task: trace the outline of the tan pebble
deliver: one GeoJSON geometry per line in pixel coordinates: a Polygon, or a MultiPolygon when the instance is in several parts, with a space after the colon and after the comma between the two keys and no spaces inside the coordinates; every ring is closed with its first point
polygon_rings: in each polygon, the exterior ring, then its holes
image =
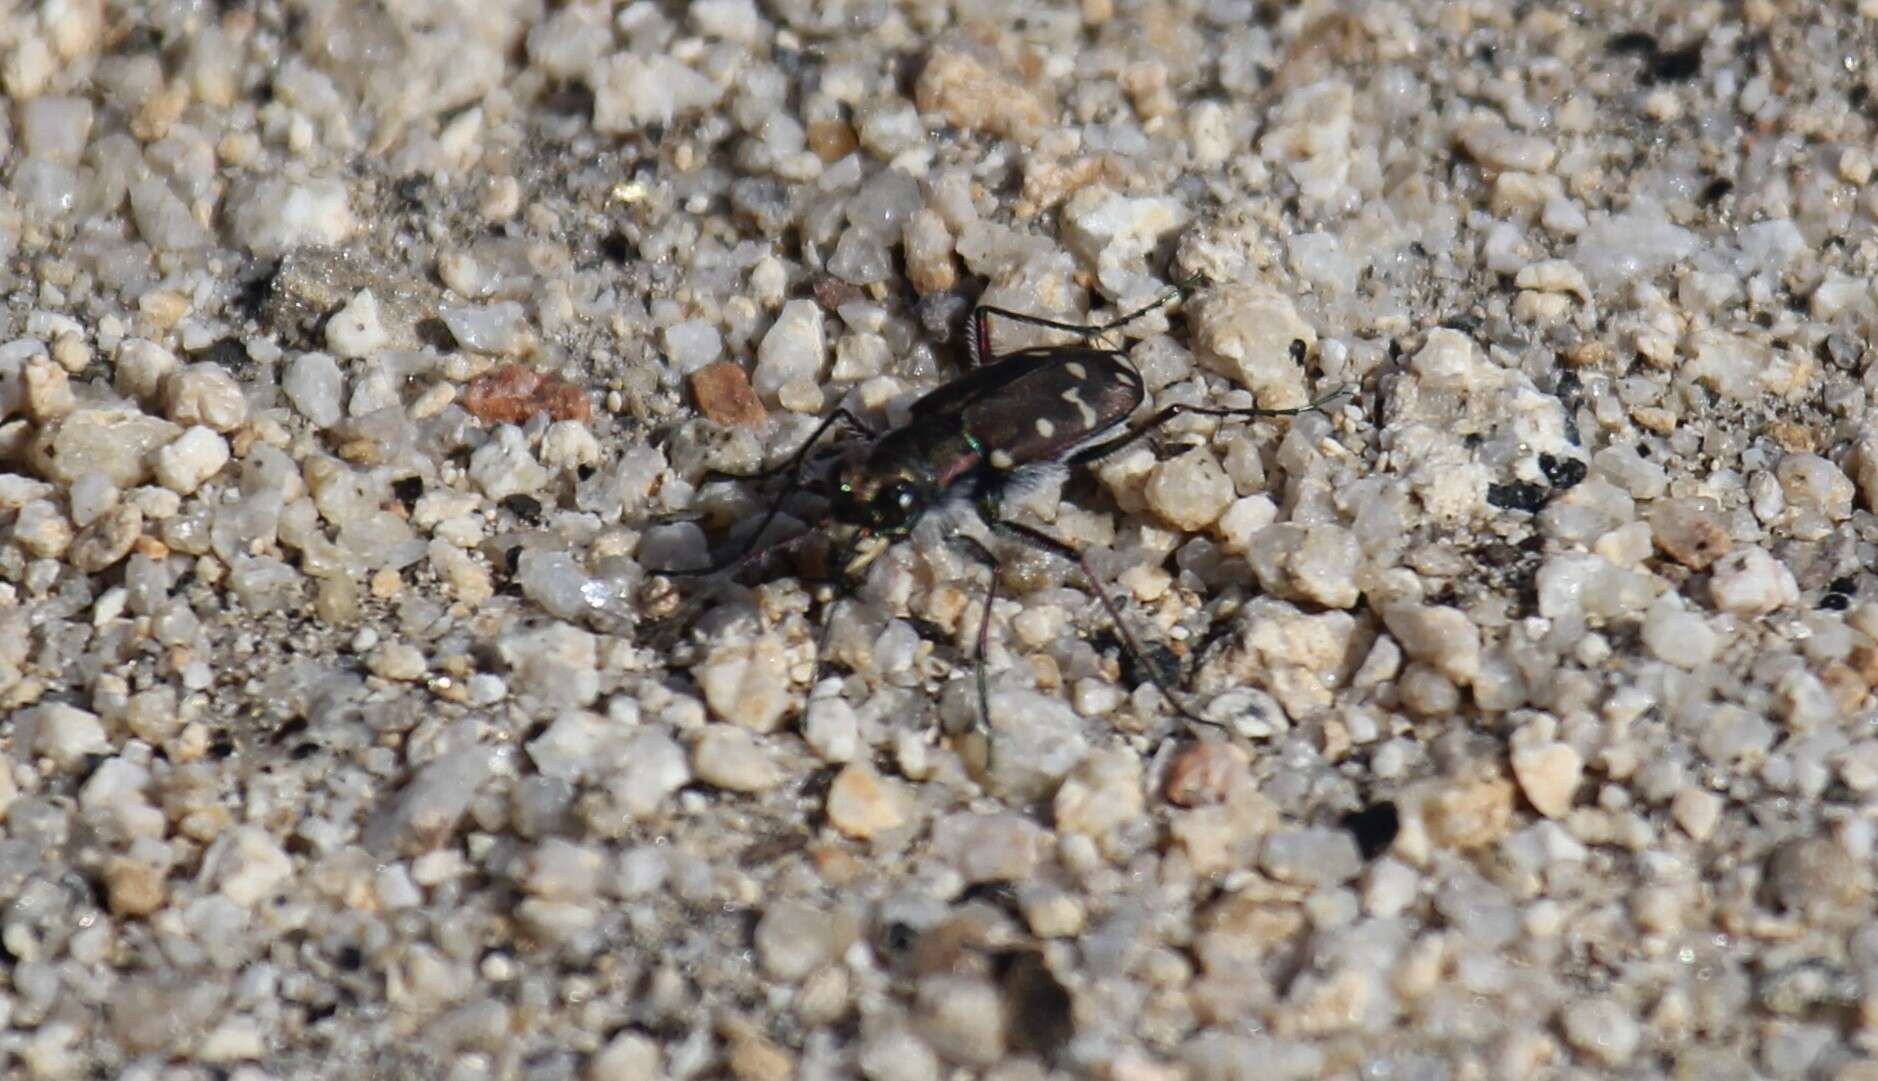
{"type": "Polygon", "coordinates": [[[795,1059],[785,1050],[758,1033],[748,1032],[731,1041],[728,1056],[729,1071],[740,1081],[783,1081],[795,1075],[795,1059]]]}
{"type": "Polygon", "coordinates": [[[871,767],[863,763],[852,763],[842,769],[831,785],[826,802],[826,811],[830,824],[844,834],[859,839],[867,839],[905,824],[906,812],[903,799],[894,785],[880,777],[871,767]]]}
{"type": "Polygon", "coordinates": [[[166,899],[165,872],[160,868],[145,862],[122,856],[111,858],[105,867],[104,876],[109,906],[114,915],[128,917],[146,916],[162,907],[166,899]]]}
{"type": "Polygon", "coordinates": [[[1462,781],[1448,785],[1425,800],[1420,811],[1430,836],[1435,842],[1449,848],[1468,850],[1491,845],[1510,833],[1514,815],[1514,785],[1507,778],[1495,776],[1462,781]]]}
{"type": "Polygon", "coordinates": [[[1676,822],[1689,836],[1698,841],[1707,840],[1720,820],[1721,798],[1703,789],[1688,787],[1677,792],[1671,802],[1671,813],[1676,822]]]}
{"type": "Polygon", "coordinates": [[[1024,83],[1024,75],[1005,66],[994,48],[962,34],[950,36],[930,50],[915,87],[915,101],[922,114],[938,114],[953,126],[1008,137],[1027,145],[1033,142],[1051,118],[1054,106],[1024,83]]]}
{"type": "Polygon", "coordinates": [[[1512,769],[1522,791],[1535,809],[1548,818],[1559,818],[1570,811],[1573,795],[1582,777],[1583,761],[1578,752],[1568,744],[1554,742],[1527,747],[1515,747],[1511,755],[1512,769]]]}
{"type": "Polygon", "coordinates": [[[1163,787],[1165,798],[1174,805],[1191,808],[1221,802],[1236,785],[1249,777],[1249,756],[1234,744],[1205,740],[1180,751],[1169,764],[1163,787]]]}
{"type": "Polygon", "coordinates": [[[691,373],[688,382],[700,412],[711,421],[729,426],[759,426],[767,417],[766,409],[750,385],[747,375],[741,366],[731,361],[717,361],[691,373]]]}
{"type": "Polygon", "coordinates": [[[370,590],[373,597],[380,599],[389,599],[397,596],[401,591],[403,582],[400,573],[394,568],[382,568],[371,576],[370,590]]]}
{"type": "Polygon", "coordinates": [[[851,126],[843,119],[833,118],[813,122],[807,126],[806,139],[808,147],[825,163],[833,163],[853,152],[859,145],[856,135],[851,126]]]}

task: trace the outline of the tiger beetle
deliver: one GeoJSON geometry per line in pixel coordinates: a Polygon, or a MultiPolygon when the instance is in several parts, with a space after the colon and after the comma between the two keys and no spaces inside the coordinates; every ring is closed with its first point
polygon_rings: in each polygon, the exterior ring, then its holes
{"type": "MultiPolygon", "coordinates": [[[[782,466],[747,476],[719,475],[710,479],[763,479],[786,474],[790,482],[776,497],[741,551],[702,569],[665,573],[676,576],[708,576],[734,570],[811,537],[834,536],[842,552],[834,566],[849,581],[933,510],[969,505],[995,534],[1065,559],[1078,567],[1115,627],[1117,638],[1176,711],[1190,721],[1213,724],[1190,711],[1143,651],[1082,553],[1069,544],[1001,513],[1003,497],[1038,472],[1089,465],[1122,450],[1180,415],[1246,418],[1292,416],[1315,411],[1344,394],[1342,388],[1300,407],[1282,409],[1213,407],[1172,403],[1132,426],[1126,422],[1146,398],[1145,382],[1123,351],[1096,345],[1100,337],[1166,305],[1195,283],[1177,284],[1150,304],[1097,325],[1073,324],[980,304],[971,314],[967,373],[914,401],[906,425],[878,433],[845,407],[836,408],[782,466]],[[791,495],[804,491],[827,496],[828,509],[801,538],[756,547],[791,495]],[[1075,334],[1083,344],[1034,346],[1003,354],[993,352],[991,318],[1075,334]],[[800,473],[817,444],[839,424],[860,436],[827,480],[804,480],[800,473]]],[[[973,651],[980,723],[990,723],[985,664],[991,611],[998,597],[997,558],[977,539],[960,534],[948,540],[994,570],[973,651]]]]}

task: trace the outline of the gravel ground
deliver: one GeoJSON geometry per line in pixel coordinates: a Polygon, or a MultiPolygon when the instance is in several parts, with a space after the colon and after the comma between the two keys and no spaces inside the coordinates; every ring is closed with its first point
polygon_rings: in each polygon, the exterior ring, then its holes
{"type": "MultiPolygon", "coordinates": [[[[1878,921],[1871,896],[1878,809],[1878,435],[1873,435],[1878,4],[1254,4],[1251,0],[586,3],[43,0],[0,16],[0,709],[0,1073],[37,1079],[556,1078],[1206,1081],[1574,1077],[1878,1079],[1878,921]],[[1200,274],[1206,283],[1117,333],[1159,406],[1298,407],[1342,385],[1353,393],[1297,418],[1183,417],[1083,476],[1041,476],[1006,511],[1082,548],[1146,655],[1132,654],[1070,564],[999,540],[982,720],[970,662],[992,572],[948,541],[972,516],[937,512],[842,590],[824,585],[815,500],[795,498],[771,534],[751,535],[776,486],[710,479],[781,463],[838,404],[883,428],[960,370],[971,305],[1099,321],[1200,274]],[[787,541],[732,582],[659,574],[787,541]],[[1165,662],[1202,726],[1183,720],[1145,674],[1165,662]]],[[[998,349],[1065,339],[1000,322],[998,349]]]]}

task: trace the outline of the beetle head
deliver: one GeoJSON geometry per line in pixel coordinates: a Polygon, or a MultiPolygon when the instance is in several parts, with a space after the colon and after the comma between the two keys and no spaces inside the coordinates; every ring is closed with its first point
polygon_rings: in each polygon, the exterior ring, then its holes
{"type": "Polygon", "coordinates": [[[896,471],[884,471],[870,467],[870,462],[862,460],[844,465],[837,474],[832,508],[836,519],[856,526],[863,534],[896,537],[904,535],[930,503],[928,494],[915,478],[896,471]]]}

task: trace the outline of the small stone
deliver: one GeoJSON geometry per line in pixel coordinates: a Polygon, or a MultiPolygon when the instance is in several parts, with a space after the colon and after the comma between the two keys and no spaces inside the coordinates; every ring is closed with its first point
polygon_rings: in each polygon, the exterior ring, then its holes
{"type": "Polygon", "coordinates": [[[581,901],[591,898],[597,893],[605,863],[601,854],[593,848],[576,844],[560,838],[549,838],[536,847],[527,857],[519,881],[523,888],[532,896],[560,901],[581,901]]]}
{"type": "Polygon", "coordinates": [[[496,356],[515,356],[527,352],[534,343],[525,309],[516,301],[501,301],[487,304],[443,305],[438,310],[438,317],[459,347],[470,352],[496,356]]]}
{"type": "Polygon", "coordinates": [[[1670,816],[1683,831],[1698,841],[1706,841],[1722,818],[1722,798],[1706,788],[1681,788],[1670,800],[1670,816]]]}
{"type": "Polygon", "coordinates": [[[1289,408],[1305,405],[1309,399],[1301,371],[1291,358],[1292,341],[1302,340],[1308,349],[1318,337],[1287,296],[1263,285],[1235,285],[1210,288],[1186,308],[1193,327],[1193,347],[1200,362],[1252,391],[1260,408],[1289,408]]]}
{"type": "Polygon", "coordinates": [[[351,359],[366,358],[382,350],[389,343],[390,335],[381,322],[379,305],[373,293],[368,289],[359,291],[346,305],[333,314],[326,324],[325,335],[327,348],[336,356],[351,359]]]}
{"type": "Polygon", "coordinates": [[[1421,879],[1415,868],[1395,859],[1386,857],[1375,862],[1368,871],[1364,885],[1363,902],[1365,911],[1378,918],[1389,919],[1399,915],[1410,907],[1419,896],[1421,879]]]}
{"type": "Polygon", "coordinates": [[[242,827],[227,838],[227,847],[222,851],[216,877],[222,894],[238,904],[248,906],[264,898],[293,874],[293,865],[290,857],[267,832],[256,827],[242,827]]]}
{"type": "Polygon", "coordinates": [[[783,385],[800,380],[818,381],[826,361],[827,351],[821,309],[813,300],[800,299],[786,303],[759,345],[752,383],[757,393],[766,400],[773,400],[783,385]]]}
{"type": "Polygon", "coordinates": [[[174,441],[156,451],[154,458],[155,479],[165,487],[182,495],[191,494],[226,465],[232,456],[227,441],[222,435],[208,427],[198,426],[187,430],[174,441]]]}
{"type": "Polygon", "coordinates": [[[514,495],[530,495],[539,491],[551,481],[552,476],[531,454],[526,436],[520,428],[504,423],[495,430],[494,436],[471,454],[468,471],[469,478],[490,500],[498,503],[514,495]]]}
{"type": "Polygon", "coordinates": [[[776,731],[791,703],[790,687],[783,643],[773,635],[764,635],[757,638],[720,645],[696,670],[696,677],[707,704],[718,717],[752,731],[766,733],[776,731]]]}
{"type": "Polygon", "coordinates": [[[1657,547],[1679,563],[1697,570],[1704,569],[1731,549],[1732,543],[1715,500],[1693,497],[1658,501],[1651,507],[1650,524],[1657,547]]]}
{"type": "Polygon", "coordinates": [[[81,528],[86,527],[117,505],[121,492],[106,474],[94,472],[80,477],[72,483],[68,496],[70,515],[73,523],[81,528]]]}
{"type": "Polygon", "coordinates": [[[343,182],[335,179],[309,179],[298,181],[268,178],[236,192],[231,198],[227,215],[235,242],[263,257],[277,256],[295,248],[307,246],[332,246],[343,242],[357,230],[357,222],[348,205],[348,192],[343,182]]]}
{"type": "Polygon", "coordinates": [[[387,643],[377,648],[367,660],[367,669],[375,675],[387,680],[409,682],[422,678],[428,669],[422,650],[408,643],[387,643]]]}
{"type": "Polygon", "coordinates": [[[1004,997],[997,986],[981,977],[940,973],[922,977],[916,990],[915,1017],[920,1032],[943,1056],[956,1062],[988,1067],[998,1062],[1005,1052],[1007,1037],[1004,997]]]}
{"type": "Polygon", "coordinates": [[[722,353],[722,337],[715,325],[706,319],[689,319],[667,326],[662,332],[665,350],[675,370],[691,377],[694,395],[702,399],[697,382],[701,370],[719,360],[722,353]]]}
{"type": "Polygon", "coordinates": [[[474,380],[461,396],[460,403],[465,411],[486,423],[522,424],[538,413],[545,413],[554,421],[574,420],[584,422],[591,420],[591,405],[586,394],[579,386],[556,374],[537,371],[518,364],[506,363],[497,366],[474,380]]]}
{"type": "Polygon", "coordinates": [[[282,378],[282,390],[296,410],[316,428],[323,429],[335,424],[342,418],[343,374],[332,356],[324,353],[312,352],[302,354],[289,363],[282,378]]]}
{"type": "Polygon", "coordinates": [[[1384,609],[1384,624],[1410,657],[1427,663],[1458,685],[1469,685],[1480,672],[1481,642],[1479,630],[1463,611],[1443,606],[1408,604],[1396,604],[1384,609]]]}
{"type": "Polygon", "coordinates": [[[647,819],[658,813],[670,796],[692,780],[692,776],[683,748],[665,732],[655,729],[636,736],[621,753],[621,760],[626,765],[608,781],[608,790],[614,801],[631,819],[647,819]]]}
{"type": "Polygon", "coordinates": [[[204,426],[225,434],[240,428],[248,419],[248,403],[240,383],[221,365],[204,362],[176,368],[162,377],[161,388],[166,414],[172,421],[185,426],[204,426]]]}
{"type": "Polygon", "coordinates": [[[1166,800],[1178,806],[1190,808],[1220,803],[1238,785],[1249,780],[1250,757],[1234,744],[1214,740],[1198,742],[1182,750],[1168,765],[1163,788],[1166,800]]]}
{"type": "Polygon", "coordinates": [[[939,1081],[942,1075],[942,1064],[930,1046],[913,1033],[898,1025],[884,1027],[869,1037],[861,1047],[858,1064],[862,1075],[869,1081],[939,1081]]]}
{"type": "Polygon", "coordinates": [[[69,373],[42,353],[27,362],[22,375],[25,413],[34,423],[44,425],[69,415],[77,408],[76,398],[71,388],[69,373]]]}
{"type": "Polygon", "coordinates": [[[1798,586],[1791,572],[1764,549],[1751,547],[1732,551],[1714,562],[1710,584],[1711,599],[1718,609],[1737,615],[1751,617],[1763,615],[1796,602],[1799,596],[1798,586]]]}
{"type": "Polygon", "coordinates": [[[1246,543],[1247,558],[1263,589],[1274,595],[1308,602],[1328,608],[1345,609],[1353,607],[1361,596],[1357,580],[1362,554],[1354,531],[1327,522],[1302,525],[1287,522],[1268,526],[1246,543]]]}
{"type": "Polygon", "coordinates": [[[957,267],[953,255],[953,239],[942,215],[930,208],[920,208],[909,217],[904,228],[903,243],[908,279],[916,291],[922,295],[949,291],[957,281],[957,267]]]}
{"type": "Polygon", "coordinates": [[[1780,844],[1767,859],[1765,885],[1771,901],[1782,910],[1802,917],[1810,924],[1827,927],[1846,926],[1869,919],[1869,897],[1872,890],[1872,874],[1865,861],[1848,857],[1844,847],[1832,838],[1807,835],[1780,844]]]}
{"type": "Polygon", "coordinates": [[[1516,734],[1511,757],[1511,765],[1516,781],[1532,806],[1548,818],[1563,818],[1571,809],[1573,796],[1582,777],[1584,763],[1581,755],[1569,744],[1547,741],[1527,741],[1522,744],[1516,734]]]}
{"type": "Polygon", "coordinates": [[[960,812],[945,816],[934,823],[930,848],[935,857],[953,866],[968,883],[1022,881],[1032,873],[1039,859],[1043,835],[1038,826],[1025,817],[1009,812],[986,814],[960,812]]]}
{"type": "Polygon", "coordinates": [[[44,479],[69,485],[87,473],[100,472],[121,488],[136,487],[149,478],[151,452],[171,442],[183,432],[177,425],[133,408],[99,407],[78,409],[38,435],[29,452],[35,471],[44,479]]]}
{"type": "Polygon", "coordinates": [[[1465,851],[1496,843],[1511,832],[1514,814],[1514,784],[1503,777],[1488,776],[1444,783],[1426,797],[1418,808],[1431,840],[1443,846],[1465,851]]]}
{"type": "Polygon", "coordinates": [[[689,375],[690,389],[700,412],[711,421],[724,425],[756,427],[768,419],[765,407],[751,386],[742,367],[733,361],[719,361],[705,366],[689,375]]]}
{"type": "Polygon", "coordinates": [[[105,865],[104,876],[108,905],[114,915],[127,918],[146,916],[162,908],[167,898],[167,868],[132,856],[113,856],[105,865]]]}
{"type": "Polygon", "coordinates": [[[1718,637],[1700,613],[1686,611],[1667,593],[1651,605],[1642,624],[1642,635],[1645,646],[1659,659],[1686,669],[1692,669],[1708,663],[1713,659],[1719,647],[1718,637]]]}
{"type": "Polygon", "coordinates": [[[825,808],[829,823],[845,835],[862,840],[899,828],[907,822],[907,800],[895,783],[881,777],[866,762],[853,762],[844,767],[836,776],[829,788],[825,808]]]}
{"type": "Polygon", "coordinates": [[[767,973],[774,978],[791,982],[800,980],[832,960],[842,944],[838,942],[836,922],[828,912],[798,901],[785,900],[773,904],[758,923],[754,933],[754,941],[759,959],[767,973]]]}
{"type": "Polygon", "coordinates": [[[1636,1018],[1622,1006],[1609,998],[1582,998],[1565,1007],[1559,1023],[1568,1043],[1583,1056],[1602,1066],[1613,1067],[1625,1065],[1636,1052],[1641,1042],[1642,1030],[1636,1018]]]}
{"type": "Polygon", "coordinates": [[[1018,73],[1006,68],[994,49],[968,35],[956,34],[947,36],[930,50],[915,86],[915,101],[921,113],[940,117],[955,128],[983,131],[1027,144],[1033,142],[1050,120],[1052,106],[1044,96],[1025,84],[1018,73]]]}
{"type": "Polygon", "coordinates": [[[1232,502],[1235,495],[1231,479],[1208,448],[1200,447],[1157,465],[1148,479],[1145,494],[1148,506],[1167,523],[1190,532],[1204,529],[1216,521],[1232,502]]]}
{"type": "Polygon", "coordinates": [[[853,759],[859,751],[859,724],[853,708],[839,695],[811,698],[805,710],[802,725],[803,738],[812,750],[826,762],[844,763],[853,759]]]}
{"type": "Polygon", "coordinates": [[[1097,751],[1085,756],[1064,779],[1053,800],[1054,824],[1060,832],[1081,834],[1099,839],[1117,827],[1141,814],[1145,807],[1141,766],[1138,758],[1130,753],[1097,751]]]}
{"type": "Polygon", "coordinates": [[[76,568],[87,573],[96,573],[111,567],[127,556],[143,534],[143,515],[135,504],[120,504],[101,515],[74,537],[69,552],[69,558],[76,568]]]}
{"type": "Polygon", "coordinates": [[[1166,235],[1181,229],[1190,218],[1182,201],[1169,195],[1125,195],[1098,184],[1084,188],[1072,195],[1061,211],[1063,243],[1087,265],[1096,268],[1098,280],[1114,288],[1123,288],[1140,275],[1138,268],[1166,235]]]}
{"type": "Polygon", "coordinates": [[[1851,515],[1855,491],[1852,481],[1831,461],[1817,454],[1787,454],[1776,467],[1775,474],[1783,490],[1787,503],[1793,508],[1817,513],[1832,521],[1842,521],[1851,515]]]}
{"type": "Polygon", "coordinates": [[[35,499],[23,504],[12,525],[11,538],[27,555],[44,559],[55,559],[63,557],[75,537],[71,523],[50,499],[35,499]]]}
{"type": "Polygon", "coordinates": [[[32,745],[33,752],[51,760],[58,769],[68,769],[82,764],[88,756],[110,754],[111,746],[102,723],[96,714],[63,703],[51,702],[27,710],[17,721],[23,726],[32,725],[37,729],[32,745]]]}
{"type": "Polygon", "coordinates": [[[1548,172],[1556,156],[1556,148],[1548,141],[1538,136],[1518,134],[1499,123],[1480,123],[1466,128],[1460,135],[1461,147],[1473,160],[1491,170],[1515,171],[1535,174],[1548,172]]]}
{"type": "Polygon", "coordinates": [[[1025,891],[1020,897],[1020,904],[1027,924],[1033,934],[1042,939],[1059,938],[1073,938],[1081,933],[1086,923],[1086,907],[1080,897],[1053,887],[1041,887],[1025,891]]]}
{"type": "Polygon", "coordinates": [[[710,725],[705,728],[692,746],[691,769],[700,781],[730,791],[749,793],[762,792],[779,784],[783,776],[768,750],[750,731],[740,727],[710,725]]]}
{"type": "Polygon", "coordinates": [[[1693,253],[1701,243],[1694,232],[1671,222],[1660,204],[1643,197],[1632,201],[1624,212],[1614,215],[1594,215],[1565,256],[1584,271],[1596,289],[1616,289],[1627,283],[1646,279],[1693,253]]]}
{"type": "Polygon", "coordinates": [[[1260,855],[1261,870],[1279,881],[1310,887],[1333,885],[1355,878],[1362,871],[1363,861],[1355,839],[1348,830],[1325,827],[1309,827],[1276,831],[1267,838],[1260,855]]]}
{"type": "Polygon", "coordinates": [[[732,1077],[739,1081],[788,1081],[795,1076],[795,1058],[791,1053],[754,1029],[740,1032],[730,1038],[726,1059],[732,1077]]]}
{"type": "Polygon", "coordinates": [[[676,119],[696,115],[718,103],[724,88],[678,59],[662,53],[643,56],[636,52],[620,52],[602,59],[586,77],[593,91],[593,128],[606,135],[629,134],[653,125],[669,125],[676,119]]]}
{"type": "Polygon", "coordinates": [[[584,1077],[586,1081],[661,1081],[666,1075],[661,1069],[658,1045],[646,1037],[627,1030],[616,1036],[589,1060],[584,1077]]]}

